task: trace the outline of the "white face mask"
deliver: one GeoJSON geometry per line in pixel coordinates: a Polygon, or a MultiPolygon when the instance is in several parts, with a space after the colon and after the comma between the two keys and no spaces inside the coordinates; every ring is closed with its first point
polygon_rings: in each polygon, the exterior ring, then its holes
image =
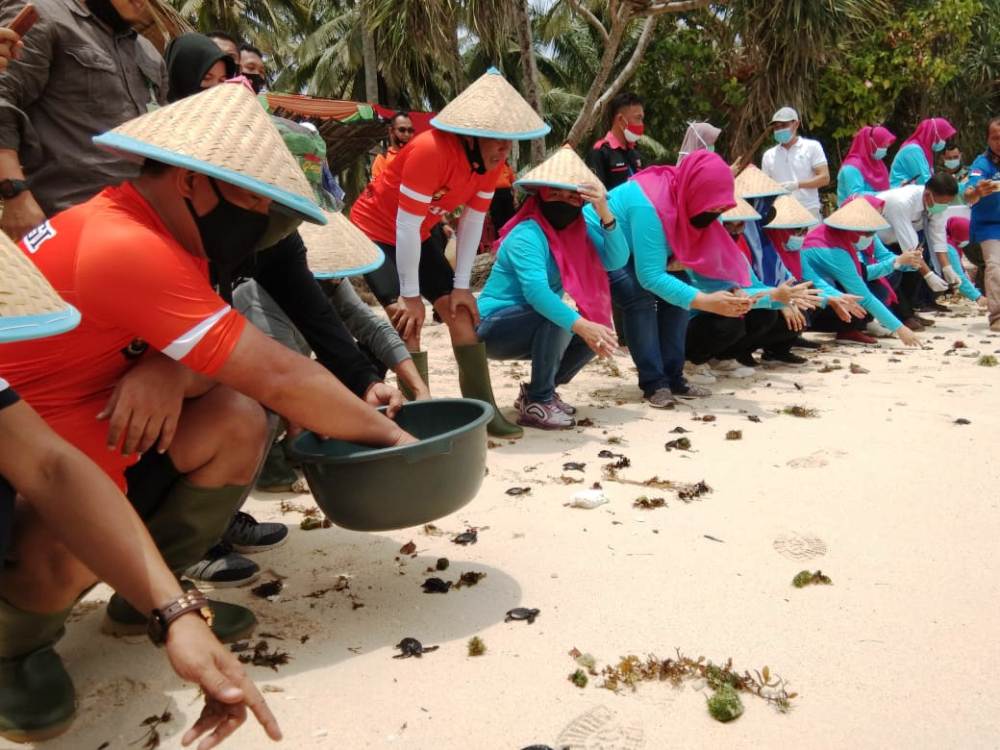
{"type": "Polygon", "coordinates": [[[804,243],[805,235],[791,235],[786,242],[786,250],[797,251],[802,249],[804,243]]]}
{"type": "Polygon", "coordinates": [[[970,241],[966,241],[958,243],[958,248],[963,249],[968,246],[970,241]]]}
{"type": "Polygon", "coordinates": [[[858,241],[854,243],[855,247],[859,250],[864,250],[869,248],[873,244],[874,238],[872,234],[867,236],[861,237],[858,241]]]}

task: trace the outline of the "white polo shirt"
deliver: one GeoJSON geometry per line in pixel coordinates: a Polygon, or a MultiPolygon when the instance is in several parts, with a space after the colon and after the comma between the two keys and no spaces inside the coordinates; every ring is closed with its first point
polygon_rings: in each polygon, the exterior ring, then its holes
{"type": "MultiPolygon", "coordinates": [[[[821,144],[817,141],[799,136],[791,146],[776,145],[764,153],[761,169],[771,178],[782,183],[793,181],[800,182],[815,178],[817,168],[828,163],[821,144]]],[[[818,215],[821,207],[818,188],[794,190],[793,196],[808,209],[818,215]]]]}
{"type": "Polygon", "coordinates": [[[898,244],[903,251],[916,247],[919,243],[918,232],[926,228],[925,239],[930,250],[934,252],[946,252],[946,213],[931,215],[927,213],[924,204],[924,185],[908,185],[877,193],[876,197],[884,201],[883,216],[890,225],[890,229],[879,232],[880,239],[886,244],[898,244]]]}

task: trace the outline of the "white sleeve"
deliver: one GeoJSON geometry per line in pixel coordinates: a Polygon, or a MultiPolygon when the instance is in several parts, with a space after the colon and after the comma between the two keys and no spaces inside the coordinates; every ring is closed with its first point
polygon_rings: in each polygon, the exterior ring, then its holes
{"type": "Polygon", "coordinates": [[[400,293],[403,297],[420,297],[419,274],[419,269],[421,245],[421,228],[423,217],[412,214],[399,207],[397,212],[396,223],[396,265],[399,279],[400,293]]]}
{"type": "Polygon", "coordinates": [[[775,179],[774,174],[774,147],[765,152],[762,159],[761,168],[764,173],[773,179],[775,179]]]}
{"type": "Polygon", "coordinates": [[[482,238],[485,213],[480,211],[467,208],[461,217],[457,231],[456,248],[456,265],[454,283],[454,287],[458,289],[470,289],[472,267],[482,238]]]}
{"type": "Polygon", "coordinates": [[[935,215],[928,215],[927,240],[928,249],[933,253],[947,253],[946,228],[947,214],[943,212],[935,215]]]}
{"type": "Polygon", "coordinates": [[[825,165],[829,162],[819,141],[811,141],[811,147],[810,160],[811,166],[815,169],[820,166],[825,165]]]}
{"type": "Polygon", "coordinates": [[[896,195],[885,199],[885,205],[883,209],[883,217],[891,226],[896,242],[903,251],[914,249],[920,243],[912,222],[905,201],[899,200],[896,195]]]}

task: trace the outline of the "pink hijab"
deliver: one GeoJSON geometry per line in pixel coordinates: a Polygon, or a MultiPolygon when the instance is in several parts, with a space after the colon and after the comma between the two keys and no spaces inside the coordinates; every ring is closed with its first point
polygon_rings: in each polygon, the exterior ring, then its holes
{"type": "Polygon", "coordinates": [[[656,211],[671,251],[684,266],[703,276],[735,283],[741,286],[748,286],[750,282],[749,270],[741,252],[720,222],[714,222],[705,229],[699,229],[690,224],[690,218],[711,209],[728,210],[736,205],[734,197],[734,179],[729,166],[723,159],[714,153],[702,149],[689,154],[679,166],[654,166],[646,168],[632,177],[656,211]]]}
{"type": "Polygon", "coordinates": [[[877,148],[887,148],[896,140],[896,136],[883,126],[867,126],[860,129],[855,136],[848,152],[841,165],[851,165],[859,170],[867,184],[877,191],[889,190],[889,171],[883,160],[877,159],[872,155],[877,148]]]}
{"type": "Polygon", "coordinates": [[[585,221],[582,215],[563,230],[556,230],[548,223],[540,209],[540,197],[531,194],[524,202],[518,211],[501,229],[495,248],[499,248],[505,238],[518,224],[529,219],[536,222],[544,234],[560,274],[565,290],[576,303],[582,316],[591,321],[610,328],[612,324],[610,287],[608,275],[588,234],[585,221]]]}
{"type": "Polygon", "coordinates": [[[955,216],[948,219],[946,226],[947,243],[955,248],[960,258],[964,255],[963,250],[959,243],[968,242],[970,238],[970,219],[963,217],[955,216]]]}
{"type": "Polygon", "coordinates": [[[903,146],[912,143],[919,145],[922,149],[932,172],[934,164],[934,153],[931,147],[934,142],[949,140],[957,131],[946,118],[929,118],[920,122],[913,134],[904,142],[903,146]]]}
{"type": "MultiPolygon", "coordinates": [[[[847,252],[852,261],[859,276],[863,280],[867,280],[867,275],[858,257],[858,252],[855,244],[866,232],[836,229],[823,223],[808,233],[803,245],[803,249],[818,247],[842,249],[847,252]]],[[[848,204],[853,200],[861,199],[865,200],[881,214],[886,202],[873,195],[864,194],[850,198],[844,205],[848,204]]],[[[887,302],[891,305],[898,301],[897,296],[886,278],[882,277],[877,281],[887,290],[887,302]]],[[[874,263],[874,243],[864,251],[867,262],[874,263]]]]}

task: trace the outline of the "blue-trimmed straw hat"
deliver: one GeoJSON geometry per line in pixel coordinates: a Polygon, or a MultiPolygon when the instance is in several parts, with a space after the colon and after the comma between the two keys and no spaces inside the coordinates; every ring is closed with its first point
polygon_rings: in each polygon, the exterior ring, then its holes
{"type": "Polygon", "coordinates": [[[271,199],[275,210],[323,225],[328,219],[316,202],[309,182],[254,94],[243,85],[223,84],[137,117],[93,139],[95,144],[136,161],[149,159],[204,174],[271,199]]]}
{"type": "Polygon", "coordinates": [[[328,223],[324,226],[303,223],[298,230],[307,249],[307,263],[314,276],[320,279],[331,279],[362,275],[378,269],[386,259],[383,251],[345,216],[341,213],[326,212],[328,223]]]}
{"type": "Polygon", "coordinates": [[[775,218],[764,227],[767,229],[800,229],[813,227],[819,223],[818,219],[795,198],[791,195],[783,195],[775,199],[773,206],[775,210],[775,218]]]}
{"type": "Polygon", "coordinates": [[[532,190],[542,186],[575,191],[584,183],[600,185],[601,181],[586,164],[571,146],[566,145],[557,149],[545,160],[513,183],[526,190],[532,190]]]}
{"type": "Polygon", "coordinates": [[[763,217],[746,201],[736,196],[736,205],[720,215],[723,222],[735,222],[758,221],[763,217]]]}
{"type": "Polygon", "coordinates": [[[783,195],[789,192],[782,185],[771,178],[753,164],[748,164],[735,179],[735,196],[747,199],[783,195]]]}
{"type": "Polygon", "coordinates": [[[857,198],[850,201],[825,219],[824,224],[836,229],[866,233],[873,233],[891,228],[890,226],[879,212],[868,201],[861,198],[857,198]]]}
{"type": "MultiPolygon", "coordinates": [[[[60,334],[75,328],[81,320],[79,312],[61,298],[34,264],[4,233],[0,232],[0,343],[40,338],[60,334]]],[[[47,223],[32,232],[46,231],[47,223]]]]}
{"type": "Polygon", "coordinates": [[[531,140],[546,135],[551,129],[497,69],[491,68],[468,87],[431,119],[430,124],[437,129],[458,134],[480,137],[516,140],[531,140]]]}

